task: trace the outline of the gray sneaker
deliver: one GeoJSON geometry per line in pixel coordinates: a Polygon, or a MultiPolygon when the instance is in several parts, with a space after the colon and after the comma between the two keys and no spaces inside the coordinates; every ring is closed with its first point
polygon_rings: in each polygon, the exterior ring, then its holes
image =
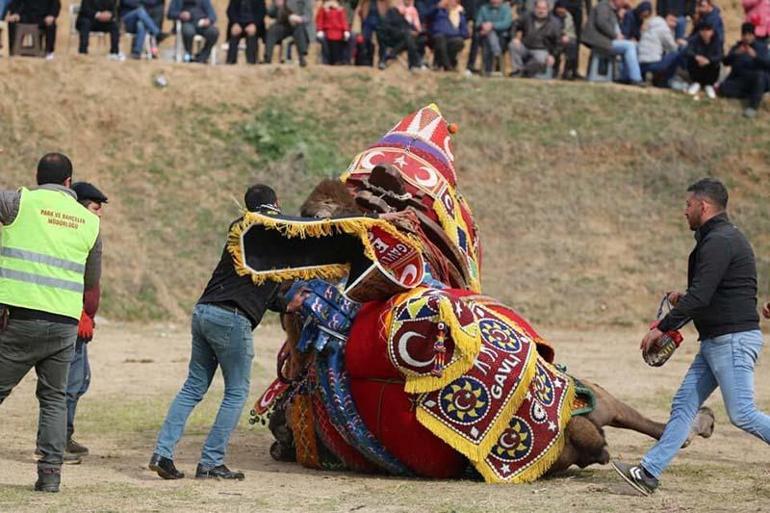
{"type": "Polygon", "coordinates": [[[749,107],[749,108],[744,109],[743,116],[749,119],[754,119],[757,115],[757,110],[753,108],[749,107]]]}
{"type": "Polygon", "coordinates": [[[659,484],[658,480],[654,477],[648,474],[641,465],[630,465],[616,460],[611,463],[616,472],[632,487],[643,496],[649,496],[656,490],[659,484]]]}

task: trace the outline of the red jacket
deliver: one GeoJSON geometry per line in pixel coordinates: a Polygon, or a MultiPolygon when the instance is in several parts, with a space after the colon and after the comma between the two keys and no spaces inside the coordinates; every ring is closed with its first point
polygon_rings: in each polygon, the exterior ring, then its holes
{"type": "Polygon", "coordinates": [[[318,11],[316,17],[316,31],[324,31],[325,37],[328,41],[340,41],[344,40],[344,33],[349,31],[349,26],[346,13],[344,9],[340,7],[323,6],[318,11]]]}
{"type": "Polygon", "coordinates": [[[770,0],[742,0],[742,5],[746,15],[746,21],[752,23],[755,27],[755,33],[757,37],[762,38],[770,36],[770,0]]]}

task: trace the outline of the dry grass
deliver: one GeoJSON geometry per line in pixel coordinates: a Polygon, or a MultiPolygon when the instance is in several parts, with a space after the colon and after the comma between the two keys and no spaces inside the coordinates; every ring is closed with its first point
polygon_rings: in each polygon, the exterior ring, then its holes
{"type": "Polygon", "coordinates": [[[750,237],[761,260],[761,284],[765,292],[770,274],[770,209],[768,205],[770,129],[764,114],[754,123],[743,121],[736,102],[697,102],[676,93],[608,86],[501,80],[470,80],[432,73],[413,77],[397,66],[382,74],[373,70],[277,67],[208,67],[139,62],[111,63],[96,56],[48,62],[21,59],[0,61],[0,188],[31,185],[35,162],[44,151],[63,150],[75,160],[77,178],[95,181],[111,198],[103,229],[106,246],[103,314],[124,319],[183,318],[196,299],[220,253],[227,223],[237,212],[233,202],[253,179],[273,183],[291,211],[321,176],[339,173],[356,153],[389,129],[400,116],[433,100],[461,129],[455,140],[460,186],[474,209],[484,244],[483,280],[485,291],[515,306],[534,321],[569,326],[601,324],[634,325],[650,318],[658,293],[684,285],[687,254],[693,242],[681,216],[684,188],[696,177],[716,174],[731,186],[733,216],[750,237]],[[163,71],[171,83],[165,90],[153,87],[152,76],[163,71]]]}

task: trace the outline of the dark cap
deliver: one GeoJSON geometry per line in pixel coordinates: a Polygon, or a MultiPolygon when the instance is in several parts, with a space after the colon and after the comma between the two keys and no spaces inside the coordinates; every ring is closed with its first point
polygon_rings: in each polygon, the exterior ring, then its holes
{"type": "Polygon", "coordinates": [[[88,200],[100,203],[108,203],[108,198],[96,187],[88,182],[79,182],[72,184],[71,188],[76,192],[78,201],[88,200]]]}
{"type": "Polygon", "coordinates": [[[748,34],[755,34],[755,25],[749,22],[746,22],[741,25],[741,35],[748,34]]]}

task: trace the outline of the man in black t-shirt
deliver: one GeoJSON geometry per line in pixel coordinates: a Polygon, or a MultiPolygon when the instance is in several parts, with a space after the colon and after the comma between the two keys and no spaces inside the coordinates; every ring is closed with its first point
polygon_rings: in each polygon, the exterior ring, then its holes
{"type": "MultiPolygon", "coordinates": [[[[173,464],[174,449],[181,437],[187,420],[193,409],[206,393],[217,368],[221,367],[225,385],[224,396],[215,421],[204,444],[195,478],[244,479],[244,473],[230,470],[224,465],[224,456],[231,433],[237,424],[249,391],[251,365],[254,356],[252,330],[259,324],[266,309],[282,312],[289,306],[278,292],[279,284],[269,281],[261,285],[255,285],[249,276],[238,276],[232,257],[225,246],[220,260],[206,288],[194,309],[192,319],[192,352],[187,379],[170,407],[160,432],[149,467],[165,479],[178,479],[185,476],[173,464]]],[[[268,186],[257,184],[248,189],[245,196],[246,207],[249,211],[266,213],[280,211],[276,193],[268,186]]]]}

